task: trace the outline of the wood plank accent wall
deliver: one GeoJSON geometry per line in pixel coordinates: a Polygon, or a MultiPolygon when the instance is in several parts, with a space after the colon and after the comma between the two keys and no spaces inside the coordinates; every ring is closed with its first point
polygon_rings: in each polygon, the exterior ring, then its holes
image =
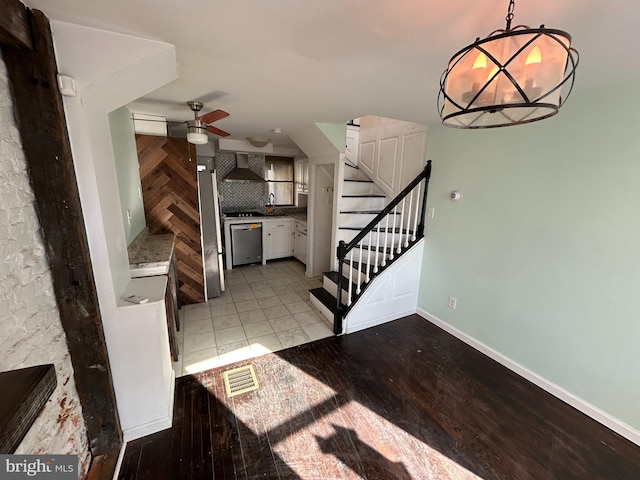
{"type": "Polygon", "coordinates": [[[186,139],[143,135],[136,135],[136,141],[146,220],[150,234],[174,233],[176,237],[175,251],[177,263],[180,304],[204,303],[204,283],[198,198],[196,151],[194,145],[188,143],[186,139]]]}

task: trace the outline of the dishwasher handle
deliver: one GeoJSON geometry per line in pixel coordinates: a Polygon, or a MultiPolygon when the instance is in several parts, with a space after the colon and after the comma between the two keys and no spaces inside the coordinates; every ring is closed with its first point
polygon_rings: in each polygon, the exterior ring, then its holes
{"type": "Polygon", "coordinates": [[[232,230],[243,230],[245,231],[254,229],[261,228],[261,224],[234,224],[230,226],[231,231],[232,230]]]}

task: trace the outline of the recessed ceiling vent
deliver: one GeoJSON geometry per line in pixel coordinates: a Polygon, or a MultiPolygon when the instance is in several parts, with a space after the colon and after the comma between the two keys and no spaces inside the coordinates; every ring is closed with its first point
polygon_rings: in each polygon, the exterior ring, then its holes
{"type": "Polygon", "coordinates": [[[224,177],[223,181],[226,182],[249,183],[264,183],[265,181],[262,177],[249,169],[248,154],[246,153],[236,153],[236,168],[224,177]]]}

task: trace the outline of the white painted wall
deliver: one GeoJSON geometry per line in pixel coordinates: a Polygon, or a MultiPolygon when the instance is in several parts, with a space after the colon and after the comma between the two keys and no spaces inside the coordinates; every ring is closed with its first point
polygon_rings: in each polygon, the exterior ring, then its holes
{"type": "Polygon", "coordinates": [[[335,168],[334,164],[310,164],[309,204],[308,215],[308,236],[313,240],[308,245],[308,258],[306,275],[310,277],[318,276],[331,269],[332,250],[332,227],[334,212],[333,192],[335,168]]]}
{"type": "MultiPolygon", "coordinates": [[[[117,177],[108,114],[176,78],[175,49],[169,44],[52,20],[51,24],[59,71],[75,78],[78,88],[77,97],[64,97],[64,105],[93,268],[121,423],[126,438],[134,438],[130,432],[140,432],[140,424],[149,420],[129,414],[137,408],[131,401],[131,380],[135,377],[141,393],[155,394],[146,401],[161,403],[159,409],[167,410],[171,402],[170,394],[162,393],[156,395],[153,385],[170,381],[170,356],[149,347],[142,332],[137,332],[139,358],[154,357],[160,366],[161,380],[139,372],[139,365],[131,361],[130,350],[120,337],[123,323],[131,320],[125,307],[118,304],[120,298],[131,283],[126,237],[122,220],[117,177]]],[[[150,307],[139,310],[140,323],[158,325],[158,315],[165,316],[163,311],[150,307]]],[[[147,296],[162,298],[164,291],[149,291],[147,296]]]]}
{"type": "MultiPolygon", "coordinates": [[[[289,134],[290,138],[296,143],[309,159],[309,176],[307,221],[308,229],[308,254],[306,275],[311,277],[320,275],[329,269],[334,252],[331,237],[335,204],[333,191],[323,191],[323,187],[329,187],[333,190],[335,183],[334,176],[340,162],[341,153],[337,150],[335,140],[327,138],[327,131],[335,137],[339,129],[328,124],[322,124],[322,129],[317,125],[311,125],[289,134]]],[[[341,125],[346,135],[346,124],[341,125]]]]}
{"type": "Polygon", "coordinates": [[[79,474],[84,474],[88,469],[90,458],[88,440],[80,403],[75,386],[72,366],[56,303],[50,271],[40,233],[40,226],[34,207],[34,200],[20,138],[13,116],[13,102],[7,79],[5,64],[0,57],[0,306],[0,371],[4,371],[51,363],[56,367],[57,387],[15,453],[20,454],[39,454],[43,453],[74,454],[79,455],[79,474]]]}

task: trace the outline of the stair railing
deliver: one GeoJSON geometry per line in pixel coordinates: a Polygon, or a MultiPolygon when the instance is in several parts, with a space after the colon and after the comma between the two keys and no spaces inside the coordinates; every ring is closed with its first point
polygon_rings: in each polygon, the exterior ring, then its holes
{"type": "Polygon", "coordinates": [[[337,250],[338,265],[337,300],[337,307],[334,317],[334,334],[342,334],[342,322],[348,311],[362,294],[372,279],[383,271],[415,243],[424,237],[424,229],[427,195],[432,163],[429,159],[422,172],[411,182],[370,222],[349,242],[340,241],[337,250]],[[343,278],[347,278],[346,302],[343,302],[343,278]],[[343,277],[345,265],[348,267],[348,278],[343,277]],[[383,236],[382,242],[380,238],[381,232],[383,236]],[[374,234],[376,241],[372,241],[374,234]],[[367,245],[363,243],[367,239],[367,245]]]}

